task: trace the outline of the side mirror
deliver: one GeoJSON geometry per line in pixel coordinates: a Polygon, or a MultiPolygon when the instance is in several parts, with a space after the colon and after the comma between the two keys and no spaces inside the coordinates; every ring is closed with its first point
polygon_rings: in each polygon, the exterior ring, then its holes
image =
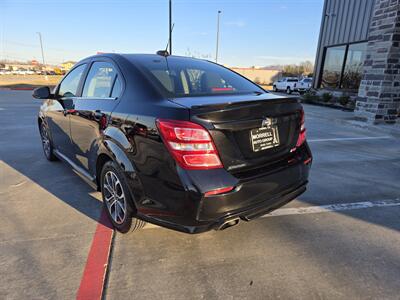
{"type": "Polygon", "coordinates": [[[35,89],[32,94],[33,97],[37,99],[48,99],[52,97],[51,93],[50,92],[50,88],[46,86],[42,87],[40,87],[35,89]]]}

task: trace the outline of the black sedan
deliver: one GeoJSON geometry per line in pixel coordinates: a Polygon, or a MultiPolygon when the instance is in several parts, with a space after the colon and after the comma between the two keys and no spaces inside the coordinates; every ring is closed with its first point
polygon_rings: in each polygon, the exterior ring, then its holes
{"type": "Polygon", "coordinates": [[[90,57],[78,62],[51,93],[47,86],[33,91],[34,98],[45,99],[39,113],[38,120],[45,157],[51,161],[60,159],[68,163],[94,187],[102,192],[104,205],[115,228],[122,233],[139,229],[147,222],[189,233],[203,232],[212,229],[223,229],[237,224],[240,220],[249,221],[285,204],[305,191],[312,157],[306,141],[303,109],[296,99],[272,95],[233,71],[212,62],[162,54],[103,54],[90,57]]]}

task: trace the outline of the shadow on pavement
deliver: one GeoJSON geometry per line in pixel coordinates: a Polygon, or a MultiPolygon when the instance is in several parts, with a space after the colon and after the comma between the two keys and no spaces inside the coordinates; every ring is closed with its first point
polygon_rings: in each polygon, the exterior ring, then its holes
{"type": "MultiPolygon", "coordinates": [[[[69,166],[59,161],[53,162],[49,162],[44,157],[40,157],[33,163],[25,164],[23,158],[16,163],[13,161],[9,162],[6,158],[2,161],[8,166],[38,185],[53,195],[79,212],[92,219],[93,221],[98,222],[103,205],[101,201],[94,196],[95,191],[78,176],[74,172],[69,166]]],[[[109,224],[102,224],[108,227],[109,227],[109,224]]]]}

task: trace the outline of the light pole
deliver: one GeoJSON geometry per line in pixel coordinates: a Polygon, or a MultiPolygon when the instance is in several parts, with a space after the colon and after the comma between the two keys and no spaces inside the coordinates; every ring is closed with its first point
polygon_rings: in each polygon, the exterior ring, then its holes
{"type": "Polygon", "coordinates": [[[220,16],[221,12],[222,11],[218,10],[217,17],[217,29],[216,46],[216,51],[215,62],[218,62],[218,58],[219,42],[219,34],[220,20],[220,16]]]}
{"type": "Polygon", "coordinates": [[[169,54],[172,55],[172,0],[169,0],[169,54]]]}
{"type": "Polygon", "coordinates": [[[39,34],[40,45],[41,47],[42,61],[43,66],[45,66],[44,54],[42,40],[42,36],[40,32],[37,32],[38,36],[39,34]]]}

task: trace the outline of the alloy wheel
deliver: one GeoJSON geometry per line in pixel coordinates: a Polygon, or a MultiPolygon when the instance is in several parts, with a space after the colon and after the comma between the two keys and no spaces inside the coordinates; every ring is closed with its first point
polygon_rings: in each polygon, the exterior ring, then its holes
{"type": "Polygon", "coordinates": [[[104,200],[106,204],[110,214],[114,222],[118,224],[122,224],[126,217],[126,211],[127,207],[126,204],[126,200],[123,188],[121,183],[116,174],[112,171],[108,171],[104,176],[103,184],[104,200]]]}

